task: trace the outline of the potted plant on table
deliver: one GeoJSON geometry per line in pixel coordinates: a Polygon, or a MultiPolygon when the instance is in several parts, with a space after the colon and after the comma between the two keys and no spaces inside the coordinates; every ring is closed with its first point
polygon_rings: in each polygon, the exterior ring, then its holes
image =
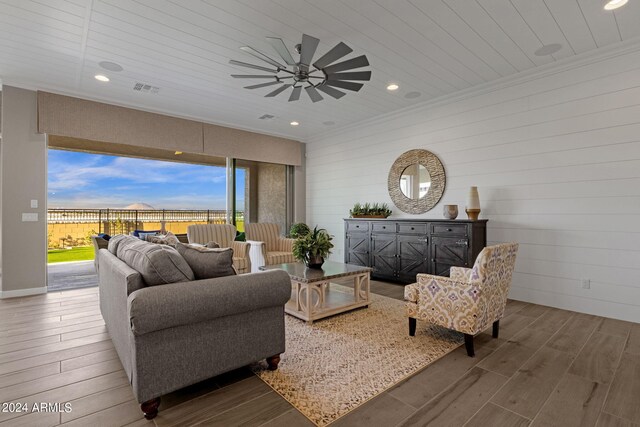
{"type": "Polygon", "coordinates": [[[325,229],[320,229],[316,226],[314,230],[299,236],[293,245],[293,254],[295,258],[304,263],[310,268],[321,268],[325,258],[331,253],[331,249],[335,246],[331,242],[333,238],[325,229]]]}
{"type": "Polygon", "coordinates": [[[304,223],[300,222],[302,223],[296,223],[292,224],[290,230],[289,234],[291,238],[298,238],[306,234],[307,234],[311,231],[308,225],[304,223]]]}

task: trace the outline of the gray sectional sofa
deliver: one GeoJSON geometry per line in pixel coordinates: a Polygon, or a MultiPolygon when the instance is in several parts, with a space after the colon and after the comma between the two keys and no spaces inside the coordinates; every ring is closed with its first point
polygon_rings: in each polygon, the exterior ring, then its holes
{"type": "Polygon", "coordinates": [[[237,275],[200,280],[188,280],[151,286],[144,279],[157,282],[156,278],[149,276],[149,267],[156,273],[184,275],[185,271],[176,272],[171,269],[184,269],[173,248],[126,238],[98,252],[100,308],[110,335],[146,419],[155,418],[162,395],[220,374],[266,358],[270,368],[275,370],[285,347],[284,306],[291,293],[290,279],[284,271],[237,275]],[[157,255],[158,251],[171,252],[170,256],[157,255]],[[139,263],[151,263],[150,267],[139,263]]]}

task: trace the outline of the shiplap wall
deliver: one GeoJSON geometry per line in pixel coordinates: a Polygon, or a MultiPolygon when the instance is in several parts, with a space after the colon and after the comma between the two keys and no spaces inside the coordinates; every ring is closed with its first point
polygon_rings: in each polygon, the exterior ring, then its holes
{"type": "Polygon", "coordinates": [[[478,185],[482,209],[481,218],[488,218],[488,243],[515,241],[521,243],[510,296],[515,299],[610,317],[640,322],[640,51],[639,47],[601,57],[596,56],[508,84],[504,83],[493,90],[430,106],[422,106],[313,140],[307,144],[307,218],[310,225],[319,224],[336,236],[333,259],[342,261],[344,241],[343,220],[354,202],[391,202],[387,190],[387,173],[396,157],[409,149],[420,148],[432,151],[442,159],[447,175],[446,190],[440,203],[430,212],[416,216],[404,214],[395,207],[392,217],[442,218],[442,204],[459,204],[462,219],[468,186],[478,185]],[[580,279],[591,279],[591,289],[582,289],[580,279]]]}

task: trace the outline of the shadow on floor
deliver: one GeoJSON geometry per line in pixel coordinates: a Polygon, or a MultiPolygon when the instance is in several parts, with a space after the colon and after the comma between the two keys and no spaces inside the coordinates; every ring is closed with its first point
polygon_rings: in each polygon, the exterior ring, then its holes
{"type": "Polygon", "coordinates": [[[48,292],[72,289],[91,287],[98,286],[98,278],[94,266],[94,262],[92,261],[85,261],[58,263],[48,264],[48,292]]]}

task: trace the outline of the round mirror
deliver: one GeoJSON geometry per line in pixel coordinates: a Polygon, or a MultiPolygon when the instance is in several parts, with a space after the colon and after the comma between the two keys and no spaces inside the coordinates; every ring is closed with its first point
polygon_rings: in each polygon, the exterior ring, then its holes
{"type": "Polygon", "coordinates": [[[426,196],[431,185],[431,177],[426,167],[421,164],[413,164],[406,167],[402,172],[400,179],[400,188],[403,194],[407,197],[414,200],[420,199],[426,196]]]}
{"type": "Polygon", "coordinates": [[[388,189],[392,200],[399,209],[406,213],[419,214],[429,211],[439,202],[444,192],[446,181],[444,168],[437,156],[426,150],[417,149],[408,151],[399,156],[393,164],[388,175],[388,189]]]}

